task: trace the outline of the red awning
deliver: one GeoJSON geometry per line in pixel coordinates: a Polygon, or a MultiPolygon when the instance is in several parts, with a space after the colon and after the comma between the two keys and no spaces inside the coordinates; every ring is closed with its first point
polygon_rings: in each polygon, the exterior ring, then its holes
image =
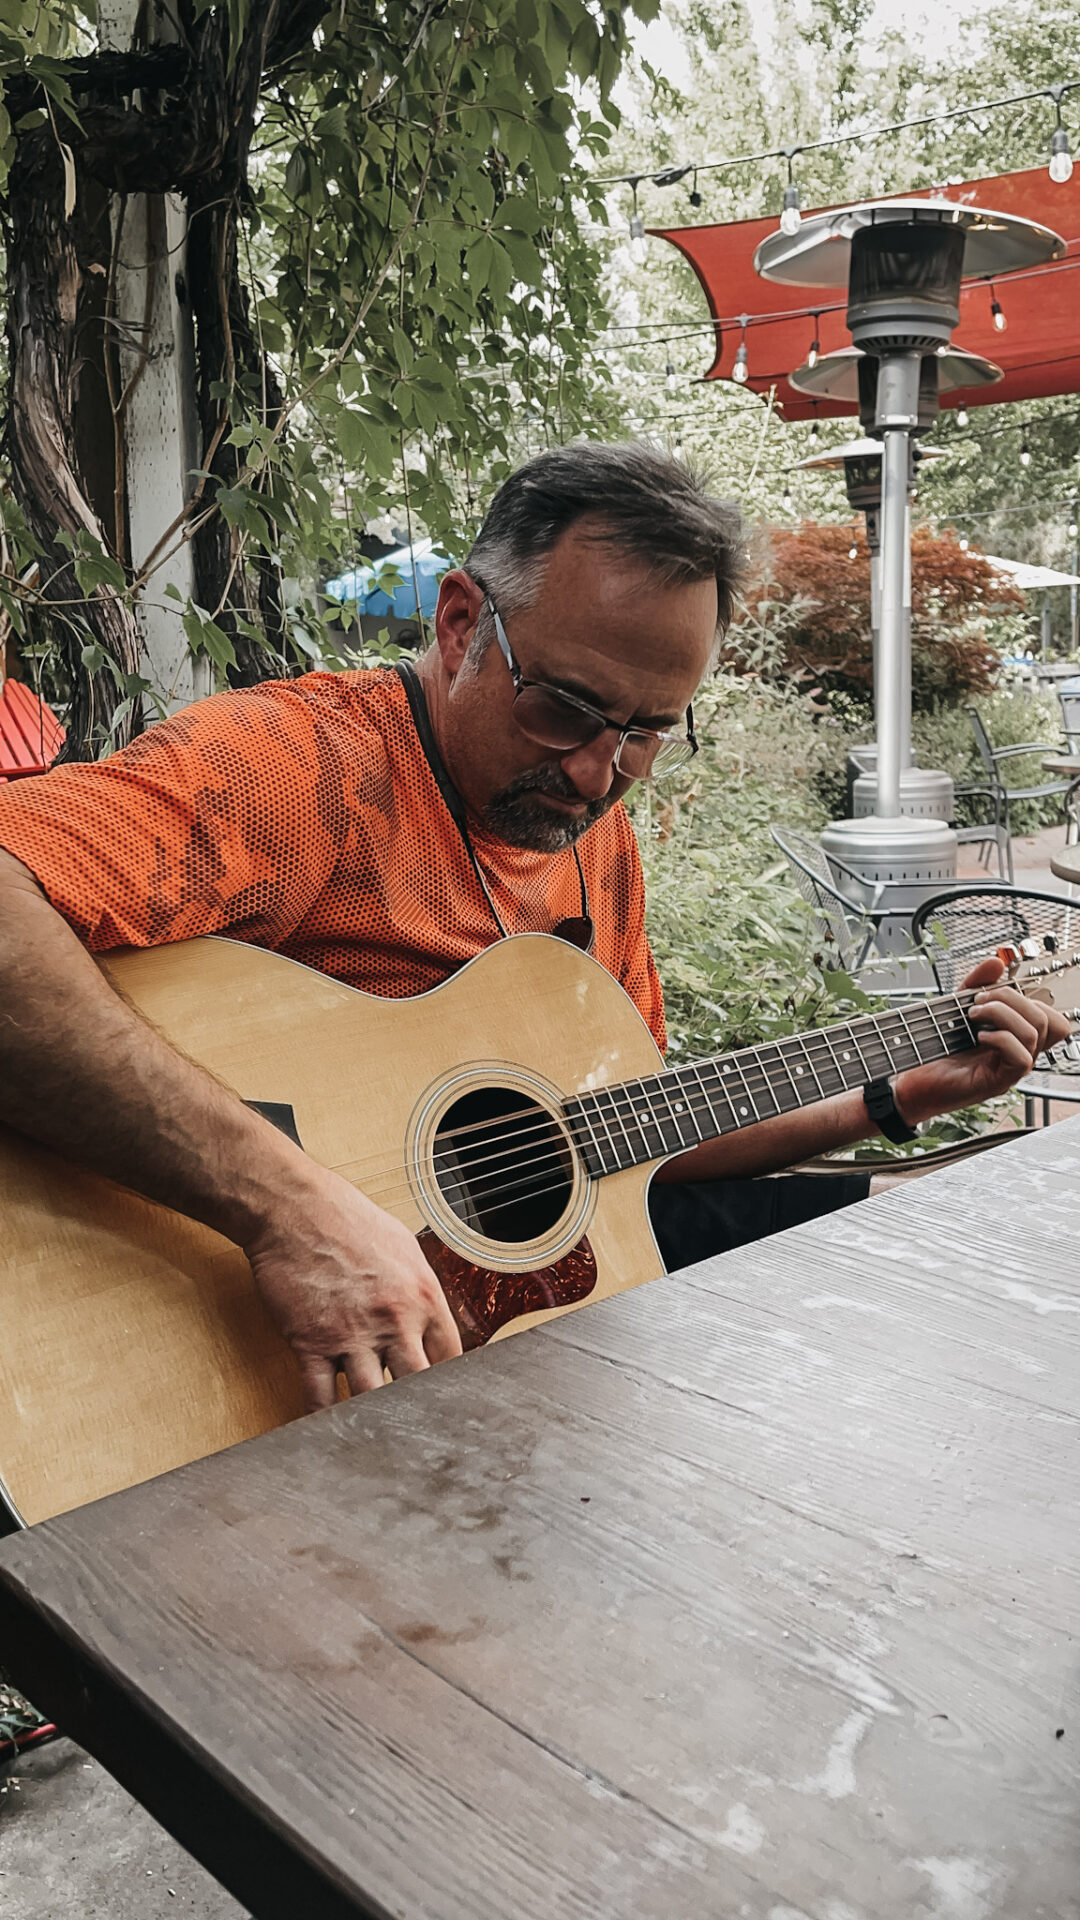
{"type": "MultiPolygon", "coordinates": [[[[992,295],[987,281],[965,283],[961,296],[961,317],[952,344],[996,362],[1006,375],[997,385],[943,396],[942,407],[973,406],[1080,392],[1080,165],[1065,185],[1051,183],[1045,166],[934,190],[936,196],[1008,212],[1039,222],[1062,235],[1068,243],[1064,258],[1046,267],[1003,276],[994,283],[1008,325],[1003,333],[994,328],[990,308],[992,295]]],[[[688,229],[649,229],[683,251],[699,277],[713,320],[719,322],[716,357],[703,378],[729,378],[741,336],[738,315],[751,315],[747,336],[750,388],[761,393],[776,385],[776,406],[791,421],[854,413],[854,407],[811,400],[793,391],[786,376],[805,361],[816,331],[822,353],[852,344],[845,323],[846,299],[837,300],[833,291],[784,287],[761,279],[754,270],[753,257],[759,242],[778,227],[776,217],[688,229]]]]}
{"type": "Polygon", "coordinates": [[[9,678],[0,683],[0,785],[10,779],[44,771],[56,757],[65,739],[64,729],[48,707],[26,686],[9,678]]]}

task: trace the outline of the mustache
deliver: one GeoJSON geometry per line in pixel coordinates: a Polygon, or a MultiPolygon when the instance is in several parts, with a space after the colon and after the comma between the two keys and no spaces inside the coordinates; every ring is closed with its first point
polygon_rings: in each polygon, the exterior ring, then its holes
{"type": "Polygon", "coordinates": [[[602,800],[586,802],[570,780],[556,765],[545,766],[520,774],[503,789],[499,797],[505,800],[515,799],[529,793],[540,793],[573,803],[578,802],[585,804],[590,812],[595,808],[605,809],[607,802],[607,795],[602,800]]]}

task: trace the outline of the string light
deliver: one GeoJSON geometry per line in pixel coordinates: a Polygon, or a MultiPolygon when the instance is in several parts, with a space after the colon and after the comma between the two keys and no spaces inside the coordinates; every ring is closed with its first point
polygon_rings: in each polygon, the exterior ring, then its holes
{"type": "Polygon", "coordinates": [[[849,559],[854,561],[857,557],[858,551],[857,545],[853,543],[849,549],[849,559]]]}
{"type": "Polygon", "coordinates": [[[701,208],[703,201],[702,195],[698,188],[697,177],[697,170],[695,169],[693,173],[693,184],[689,196],[689,202],[692,208],[697,209],[701,208]]]}
{"type": "Polygon", "coordinates": [[[1022,434],[1020,453],[1020,463],[1026,469],[1031,463],[1031,453],[1028,440],[1026,427],[1022,434]]]}
{"type": "Polygon", "coordinates": [[[1061,100],[1067,88],[1063,83],[1055,83],[1046,90],[1054,103],[1056,114],[1056,126],[1051,139],[1051,154],[1048,171],[1051,181],[1057,184],[1066,184],[1073,174],[1073,162],[1068,134],[1062,123],[1061,100]]]}
{"type": "Polygon", "coordinates": [[[994,328],[999,332],[1004,332],[1007,327],[1007,320],[1003,310],[997,298],[994,286],[991,281],[990,289],[992,297],[991,302],[991,315],[994,328]]]}
{"type": "Polygon", "coordinates": [[[1060,120],[1060,101],[1080,86],[1080,77],[1046,86],[1030,88],[1019,93],[968,104],[899,121],[802,142],[797,147],[779,146],[761,152],[730,155],[711,161],[688,162],[664,168],[658,175],[647,171],[598,178],[597,185],[631,184],[650,177],[657,185],[669,185],[691,173],[693,177],[691,204],[698,207],[697,178],[699,172],[713,172],[745,167],[768,160],[791,159],[794,155],[832,149],[845,145],[870,145],[886,136],[1005,109],[1039,99],[1053,99],[1060,120]]]}
{"type": "Polygon", "coordinates": [[[1059,125],[1052,136],[1051,147],[1051,157],[1048,170],[1050,179],[1056,184],[1064,184],[1072,177],[1073,165],[1068,134],[1063,126],[1059,125]]]}
{"type": "Polygon", "coordinates": [[[794,236],[799,230],[802,221],[799,191],[793,175],[793,160],[799,149],[789,148],[785,150],[787,160],[788,177],[783,196],[783,204],[780,219],[780,229],[787,236],[794,236]]]}
{"type": "Polygon", "coordinates": [[[969,415],[966,407],[960,407],[956,413],[956,421],[959,428],[966,428],[969,423],[969,415]]]}
{"type": "Polygon", "coordinates": [[[789,486],[786,485],[782,497],[782,508],[784,512],[791,513],[793,509],[793,498],[789,486]]]}
{"type": "Polygon", "coordinates": [[[810,427],[810,436],[811,440],[816,442],[819,438],[820,428],[820,424],[817,418],[814,418],[810,427]]]}
{"type": "Polygon", "coordinates": [[[638,208],[637,193],[639,178],[635,178],[632,183],[633,201],[633,210],[629,225],[629,233],[632,256],[637,264],[643,264],[646,257],[645,228],[644,220],[638,208]]]}
{"type": "Polygon", "coordinates": [[[666,384],[669,390],[673,389],[676,383],[676,370],[674,365],[669,358],[665,368],[665,376],[666,384]]]}
{"type": "Polygon", "coordinates": [[[969,538],[966,533],[962,533],[959,537],[959,546],[961,551],[967,551],[969,547],[969,538]]]}
{"type": "Polygon", "coordinates": [[[744,314],[740,318],[739,324],[742,330],[742,335],[740,345],[736,354],[732,372],[733,379],[741,385],[746,383],[749,374],[746,338],[746,330],[748,322],[748,316],[744,314]]]}
{"type": "Polygon", "coordinates": [[[1080,532],[1080,526],[1075,518],[1070,521],[1068,528],[1068,537],[1072,540],[1076,540],[1080,532]]]}
{"type": "Polygon", "coordinates": [[[816,366],[820,357],[819,323],[820,315],[814,314],[814,335],[807,358],[807,365],[811,370],[816,366]]]}

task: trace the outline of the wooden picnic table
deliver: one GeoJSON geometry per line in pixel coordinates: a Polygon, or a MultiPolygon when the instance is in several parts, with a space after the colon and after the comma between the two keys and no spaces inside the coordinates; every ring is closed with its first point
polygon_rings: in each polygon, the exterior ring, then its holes
{"type": "Polygon", "coordinates": [[[611,1300],[32,1529],[0,1544],[0,1649],[18,1685],[94,1754],[262,1920],[369,1915],[414,1920],[913,1920],[1075,1920],[1080,1913],[1080,1121],[1067,1122],[829,1218],[611,1300]]]}

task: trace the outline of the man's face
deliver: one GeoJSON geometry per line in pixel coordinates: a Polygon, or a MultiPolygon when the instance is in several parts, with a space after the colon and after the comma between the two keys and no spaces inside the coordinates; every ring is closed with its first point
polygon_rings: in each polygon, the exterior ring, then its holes
{"type": "MultiPolygon", "coordinates": [[[[564,534],[547,559],[541,588],[532,607],[503,617],[507,636],[523,678],[562,688],[602,710],[615,724],[682,732],[687,708],[706,670],[715,632],[717,601],[714,580],[674,586],[661,584],[633,559],[583,537],[583,521],[564,534]]],[[[528,740],[513,719],[514,682],[494,635],[479,664],[466,655],[484,597],[462,572],[444,580],[435,624],[444,671],[436,722],[441,750],[454,781],[473,813],[507,843],[553,853],[571,844],[633,784],[613,768],[618,732],[609,729],[590,743],[563,753],[528,740]]]]}

